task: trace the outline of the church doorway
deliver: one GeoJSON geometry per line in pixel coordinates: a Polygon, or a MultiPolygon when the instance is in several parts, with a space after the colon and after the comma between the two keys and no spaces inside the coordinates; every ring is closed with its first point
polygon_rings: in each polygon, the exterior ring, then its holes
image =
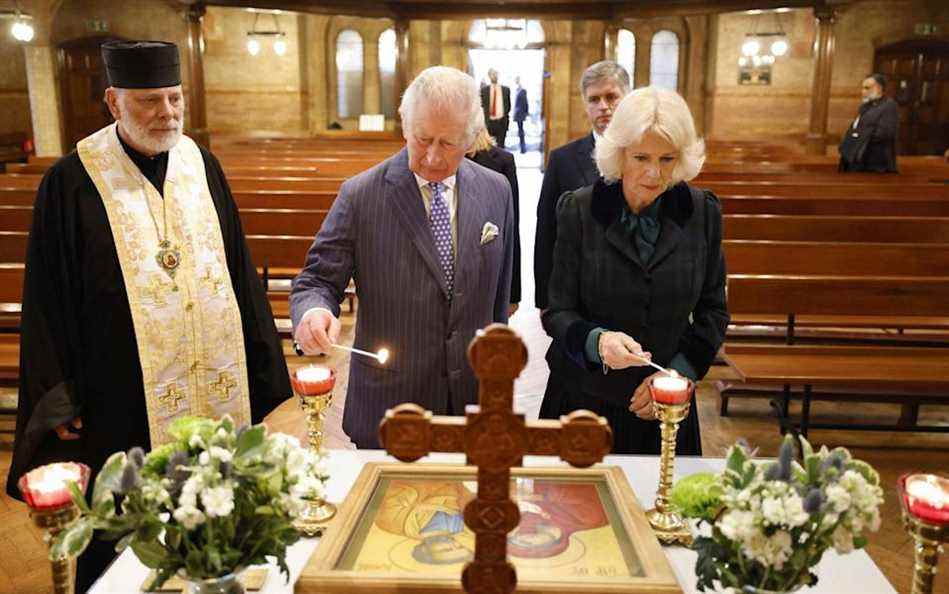
{"type": "Polygon", "coordinates": [[[900,127],[898,141],[898,153],[904,155],[941,155],[949,145],[949,41],[927,39],[897,42],[877,49],[875,55],[875,70],[888,76],[887,93],[898,102],[900,113],[900,127]]]}
{"type": "Polygon", "coordinates": [[[538,21],[519,19],[486,19],[473,21],[468,36],[468,72],[484,86],[489,82],[488,71],[494,68],[498,73],[498,83],[510,88],[512,109],[504,147],[516,155],[519,166],[539,165],[542,158],[545,127],[545,115],[543,111],[545,57],[543,29],[538,21]],[[525,153],[521,154],[520,148],[519,127],[514,120],[518,81],[526,96],[528,113],[523,122],[525,153]]]}
{"type": "Polygon", "coordinates": [[[61,97],[63,108],[64,137],[67,151],[75,147],[76,143],[92,133],[114,121],[104,100],[104,92],[108,85],[107,77],[102,63],[100,51],[101,44],[116,39],[112,37],[94,36],[66,42],[59,46],[61,97]]]}

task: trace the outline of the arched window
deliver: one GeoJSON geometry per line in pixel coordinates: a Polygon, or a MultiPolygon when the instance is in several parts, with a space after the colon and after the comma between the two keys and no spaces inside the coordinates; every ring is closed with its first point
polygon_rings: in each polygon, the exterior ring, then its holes
{"type": "Polygon", "coordinates": [[[397,99],[396,92],[396,77],[397,43],[395,29],[389,28],[380,34],[378,41],[378,55],[381,101],[381,109],[386,118],[395,119],[397,99]]]}
{"type": "Polygon", "coordinates": [[[634,82],[636,46],[636,40],[634,34],[630,31],[626,29],[620,29],[617,36],[616,61],[628,71],[631,84],[634,82]]]}
{"type": "Polygon", "coordinates": [[[679,48],[679,41],[677,36],[674,32],[667,30],[660,30],[653,36],[651,49],[650,72],[650,84],[676,91],[678,80],[679,48]]]}
{"type": "Polygon", "coordinates": [[[338,35],[336,43],[337,91],[337,109],[339,118],[349,118],[358,117],[363,111],[363,42],[359,33],[353,30],[343,30],[338,35]]]}

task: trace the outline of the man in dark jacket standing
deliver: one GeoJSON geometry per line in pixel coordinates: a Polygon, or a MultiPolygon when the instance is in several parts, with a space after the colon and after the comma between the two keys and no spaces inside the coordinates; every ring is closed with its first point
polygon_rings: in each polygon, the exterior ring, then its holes
{"type": "Polygon", "coordinates": [[[520,77],[515,77],[516,87],[516,91],[514,113],[513,119],[517,123],[518,129],[519,144],[521,154],[526,153],[526,148],[524,126],[524,122],[529,112],[527,96],[526,90],[521,86],[520,77]]]}
{"type": "Polygon", "coordinates": [[[510,122],[509,115],[511,108],[511,97],[510,88],[499,83],[497,70],[492,68],[488,72],[490,84],[481,88],[481,101],[484,112],[485,123],[488,131],[495,140],[497,146],[501,148],[505,147],[505,140],[510,122]]]}
{"type": "Polygon", "coordinates": [[[840,171],[897,172],[896,159],[896,142],[899,126],[899,113],[897,103],[891,98],[883,96],[887,78],[881,74],[872,74],[862,82],[862,101],[857,118],[847,130],[839,146],[840,160],[839,167],[840,171]]]}
{"type": "Polygon", "coordinates": [[[562,194],[594,183],[600,177],[592,156],[597,137],[605,131],[612,118],[613,111],[622,98],[631,90],[630,79],[626,70],[616,62],[607,60],[596,63],[588,67],[581,77],[580,86],[586,114],[592,128],[591,133],[551,151],[548,160],[537,208],[537,221],[534,252],[535,306],[544,311],[548,305],[548,284],[553,264],[553,254],[557,231],[556,209],[558,200],[562,194]]]}

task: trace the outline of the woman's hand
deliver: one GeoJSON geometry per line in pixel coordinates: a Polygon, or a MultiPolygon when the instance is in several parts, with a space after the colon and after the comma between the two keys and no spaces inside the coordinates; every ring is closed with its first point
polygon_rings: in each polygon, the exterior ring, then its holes
{"type": "Polygon", "coordinates": [[[606,366],[612,369],[623,369],[633,366],[646,366],[651,359],[651,353],[644,352],[641,345],[625,333],[608,331],[602,333],[599,338],[598,349],[601,360],[606,366]]]}
{"type": "Polygon", "coordinates": [[[656,413],[651,393],[649,390],[649,385],[652,379],[659,375],[663,375],[663,372],[656,372],[643,380],[634,392],[630,402],[629,411],[634,413],[639,418],[645,420],[656,420],[656,413]]]}

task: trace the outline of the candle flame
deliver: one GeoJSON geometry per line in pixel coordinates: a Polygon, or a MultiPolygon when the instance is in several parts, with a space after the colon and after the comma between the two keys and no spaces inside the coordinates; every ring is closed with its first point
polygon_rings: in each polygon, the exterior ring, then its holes
{"type": "Polygon", "coordinates": [[[389,350],[385,348],[381,348],[377,354],[377,359],[380,364],[385,364],[389,358],[390,354],[389,350]]]}

